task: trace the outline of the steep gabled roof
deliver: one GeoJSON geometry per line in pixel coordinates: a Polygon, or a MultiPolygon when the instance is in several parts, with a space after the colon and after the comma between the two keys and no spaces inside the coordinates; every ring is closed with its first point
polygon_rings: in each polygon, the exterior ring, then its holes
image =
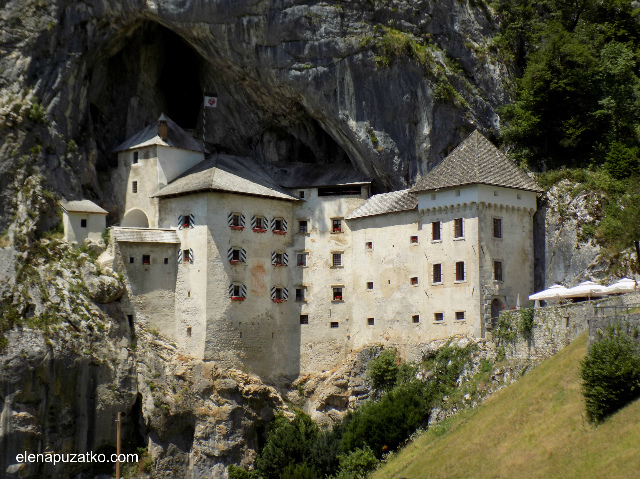
{"type": "Polygon", "coordinates": [[[345,219],[349,220],[359,218],[384,214],[403,211],[408,211],[416,209],[418,202],[418,198],[416,194],[407,189],[387,193],[379,194],[372,196],[362,205],[349,214],[345,219]]]}
{"type": "Polygon", "coordinates": [[[330,164],[291,163],[284,165],[271,167],[272,175],[280,185],[286,188],[309,187],[338,186],[342,186],[364,184],[369,184],[371,179],[360,173],[350,163],[330,164]]]}
{"type": "Polygon", "coordinates": [[[120,145],[114,149],[114,152],[123,151],[153,145],[159,145],[172,147],[199,152],[204,151],[201,144],[163,113],[157,120],[132,136],[120,145]],[[162,140],[158,134],[158,126],[161,120],[167,121],[167,141],[162,140]]]}
{"type": "Polygon", "coordinates": [[[222,191],[257,196],[268,197],[286,200],[298,200],[298,198],[291,195],[274,181],[264,167],[251,158],[239,157],[223,154],[218,154],[212,156],[185,172],[153,196],[158,197],[164,197],[198,192],[213,191],[222,191]]]}
{"type": "Polygon", "coordinates": [[[104,214],[108,214],[108,212],[93,202],[85,199],[86,200],[69,201],[61,200],[60,204],[63,209],[68,212],[81,213],[104,214]]]}
{"type": "Polygon", "coordinates": [[[502,153],[480,133],[476,130],[453,150],[445,159],[415,185],[411,190],[415,192],[441,189],[472,184],[483,184],[539,192],[543,191],[529,176],[502,153]]]}

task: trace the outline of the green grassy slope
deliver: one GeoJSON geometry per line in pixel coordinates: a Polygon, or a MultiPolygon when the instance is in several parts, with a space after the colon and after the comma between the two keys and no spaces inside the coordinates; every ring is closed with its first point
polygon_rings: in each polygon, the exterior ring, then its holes
{"type": "Polygon", "coordinates": [[[640,401],[636,401],[596,428],[586,421],[579,377],[579,364],[586,354],[586,334],[551,358],[543,362],[515,384],[496,393],[477,409],[468,411],[435,426],[414,441],[372,475],[372,479],[465,478],[640,478],[640,401]]]}

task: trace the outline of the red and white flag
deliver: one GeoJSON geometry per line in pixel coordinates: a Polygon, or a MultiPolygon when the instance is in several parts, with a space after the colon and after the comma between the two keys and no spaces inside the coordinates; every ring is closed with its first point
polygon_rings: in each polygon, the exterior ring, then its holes
{"type": "Polygon", "coordinates": [[[216,96],[205,96],[204,99],[204,107],[210,107],[214,108],[217,107],[217,102],[218,100],[216,96]]]}

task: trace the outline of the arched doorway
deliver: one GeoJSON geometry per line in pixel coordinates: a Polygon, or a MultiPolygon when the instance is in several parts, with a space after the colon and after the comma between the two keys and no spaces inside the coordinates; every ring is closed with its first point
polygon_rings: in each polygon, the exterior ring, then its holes
{"type": "Polygon", "coordinates": [[[135,208],[128,211],[123,218],[121,226],[126,227],[134,227],[147,228],[149,227],[149,223],[147,215],[140,209],[135,208]]]}
{"type": "Polygon", "coordinates": [[[494,330],[497,328],[499,315],[501,310],[502,310],[502,303],[499,299],[495,298],[491,303],[491,321],[492,327],[494,330]]]}

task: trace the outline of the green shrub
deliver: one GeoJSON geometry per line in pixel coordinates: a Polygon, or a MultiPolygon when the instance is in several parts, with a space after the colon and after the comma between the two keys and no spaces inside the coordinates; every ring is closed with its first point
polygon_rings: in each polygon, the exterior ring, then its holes
{"type": "Polygon", "coordinates": [[[640,160],[638,157],[638,149],[634,147],[628,147],[619,141],[612,143],[606,156],[605,164],[605,168],[610,175],[614,178],[620,180],[624,179],[630,176],[636,176],[640,175],[640,160]]]}
{"type": "Polygon", "coordinates": [[[29,119],[37,123],[46,123],[46,112],[40,103],[35,100],[31,105],[28,115],[29,119]]]}
{"type": "Polygon", "coordinates": [[[638,345],[625,335],[609,336],[590,346],[586,359],[581,364],[581,377],[583,381],[583,392],[586,402],[586,410],[588,419],[593,422],[601,421],[634,399],[640,396],[640,353],[638,349],[638,345]]]}
{"type": "Polygon", "coordinates": [[[398,368],[397,353],[396,349],[389,349],[382,352],[368,363],[367,370],[368,377],[370,378],[372,387],[377,390],[389,390],[395,386],[398,374],[398,368]]]}
{"type": "Polygon", "coordinates": [[[228,475],[229,479],[251,479],[256,476],[250,472],[243,469],[232,464],[228,466],[228,475]]]}
{"type": "Polygon", "coordinates": [[[367,445],[362,448],[358,448],[347,454],[343,454],[339,456],[339,473],[332,479],[365,479],[368,473],[374,469],[378,463],[378,462],[372,450],[367,445]]]}

